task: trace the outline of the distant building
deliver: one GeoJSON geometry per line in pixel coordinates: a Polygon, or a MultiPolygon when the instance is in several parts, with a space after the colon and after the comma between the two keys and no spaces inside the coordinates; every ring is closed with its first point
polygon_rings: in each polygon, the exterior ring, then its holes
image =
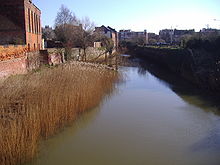
{"type": "Polygon", "coordinates": [[[147,43],[148,45],[148,34],[146,30],[145,30],[142,32],[136,32],[129,30],[120,30],[119,33],[119,41],[134,41],[140,39],[142,39],[146,45],[147,43]]]}
{"type": "Polygon", "coordinates": [[[46,40],[54,40],[56,36],[54,31],[53,28],[47,25],[47,27],[46,25],[43,29],[42,27],[42,37],[46,40]]]}
{"type": "Polygon", "coordinates": [[[169,29],[163,29],[165,30],[160,30],[159,34],[160,38],[161,39],[165,40],[166,43],[173,44],[180,44],[181,40],[181,38],[185,35],[192,35],[196,32],[195,31],[194,29],[187,30],[169,29]]]}
{"type": "MultiPolygon", "coordinates": [[[[98,33],[112,39],[113,43],[114,43],[114,47],[117,48],[118,46],[118,34],[116,30],[108,26],[109,27],[107,27],[103,25],[100,27],[95,27],[95,31],[93,32],[98,33]]],[[[96,44],[98,43],[94,44],[94,46],[100,46],[100,44],[96,44]]]]}
{"type": "Polygon", "coordinates": [[[220,35],[220,30],[218,29],[206,28],[208,29],[204,28],[201,30],[200,29],[200,33],[203,35],[220,35]]]}
{"type": "Polygon", "coordinates": [[[6,45],[10,44],[19,45],[25,45],[27,46],[29,50],[38,50],[42,48],[41,22],[41,11],[33,4],[31,0],[2,0],[0,4],[0,23],[1,21],[0,28],[0,45],[6,45]]]}
{"type": "Polygon", "coordinates": [[[158,35],[154,33],[148,33],[148,39],[154,39],[159,40],[159,35],[158,35]]]}
{"type": "Polygon", "coordinates": [[[160,36],[154,33],[148,33],[148,44],[154,44],[159,43],[160,39],[160,36]]]}
{"type": "Polygon", "coordinates": [[[186,30],[180,30],[174,29],[174,36],[176,36],[189,35],[187,34],[191,35],[195,33],[195,30],[194,29],[186,30]]]}
{"type": "Polygon", "coordinates": [[[199,31],[202,33],[214,33],[218,31],[217,29],[207,28],[203,28],[203,29],[199,31]]]}
{"type": "Polygon", "coordinates": [[[181,45],[181,41],[184,36],[190,36],[194,34],[195,34],[195,30],[194,29],[186,30],[179,30],[175,29],[174,31],[173,40],[174,43],[179,45],[180,43],[181,45]]]}
{"type": "Polygon", "coordinates": [[[174,30],[172,29],[162,29],[164,30],[160,30],[159,35],[160,39],[162,39],[167,43],[173,43],[173,36],[174,30]]]}

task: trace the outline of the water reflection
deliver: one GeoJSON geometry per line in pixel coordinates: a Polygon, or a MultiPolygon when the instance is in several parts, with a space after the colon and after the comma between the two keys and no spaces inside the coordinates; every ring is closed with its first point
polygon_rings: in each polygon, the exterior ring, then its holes
{"type": "Polygon", "coordinates": [[[194,144],[192,146],[190,149],[195,152],[198,152],[206,150],[206,151],[211,152],[220,152],[220,120],[218,120],[215,125],[213,129],[209,132],[207,136],[194,144]]]}
{"type": "MultiPolygon", "coordinates": [[[[159,81],[168,87],[173,91],[181,98],[186,102],[191,105],[198,107],[208,113],[212,113],[216,115],[220,116],[220,108],[219,95],[208,93],[203,91],[199,89],[195,86],[183,79],[181,77],[171,73],[165,69],[160,67],[157,65],[151,63],[143,62],[140,61],[138,66],[139,66],[138,74],[144,75],[148,72],[149,72],[153,75],[158,78],[159,81]]],[[[219,152],[220,150],[220,119],[216,119],[215,124],[214,124],[212,129],[208,132],[206,136],[201,139],[193,144],[189,149],[194,152],[202,152],[206,151],[211,152],[219,152]]]]}
{"type": "Polygon", "coordinates": [[[190,104],[198,107],[202,109],[207,112],[211,112],[217,115],[220,115],[220,106],[219,95],[209,93],[197,88],[197,87],[179,76],[172,73],[171,73],[165,69],[160,67],[159,66],[154,64],[141,61],[139,61],[138,68],[138,73],[141,75],[146,75],[147,72],[149,72],[157,78],[162,83],[168,87],[173,91],[180,97],[185,101],[190,104]]]}
{"type": "Polygon", "coordinates": [[[169,165],[219,165],[220,159],[219,155],[220,147],[219,139],[220,129],[220,118],[217,110],[219,105],[212,101],[207,101],[201,92],[186,82],[162,70],[151,64],[147,65],[143,65],[139,67],[124,67],[120,70],[126,74],[126,82],[122,83],[117,86],[118,91],[104,101],[100,108],[93,110],[84,115],[72,127],[65,129],[62,133],[46,142],[38,159],[33,165],[67,165],[71,164],[82,165],[169,165]]]}
{"type": "MultiPolygon", "coordinates": [[[[51,164],[47,162],[47,159],[49,159],[51,154],[61,158],[64,157],[72,157],[71,154],[72,154],[71,151],[72,147],[70,146],[71,144],[72,139],[73,140],[75,135],[81,130],[86,128],[88,125],[93,123],[99,115],[100,111],[100,106],[98,107],[93,109],[87,112],[86,112],[69,127],[65,128],[62,132],[62,133],[55,136],[51,138],[46,141],[42,142],[39,155],[33,161],[29,163],[26,164],[29,165],[36,165],[51,164]],[[57,151],[53,149],[55,148],[59,148],[59,150],[57,151]]],[[[61,165],[63,160],[64,159],[60,159],[60,163],[58,160],[57,165],[61,165]]],[[[71,163],[71,162],[72,161],[68,162],[71,163]]]]}

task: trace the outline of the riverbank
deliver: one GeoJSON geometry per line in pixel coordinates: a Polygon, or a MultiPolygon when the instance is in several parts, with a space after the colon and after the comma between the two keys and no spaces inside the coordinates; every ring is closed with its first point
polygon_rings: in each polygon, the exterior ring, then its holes
{"type": "Polygon", "coordinates": [[[220,69],[218,53],[205,50],[206,49],[188,49],[174,48],[176,49],[168,48],[162,48],[142,47],[134,46],[128,49],[129,53],[135,55],[133,56],[145,60],[149,60],[162,66],[172,72],[184,78],[184,79],[205,90],[213,92],[217,92],[220,91],[220,72],[219,74],[220,69]]]}
{"type": "Polygon", "coordinates": [[[210,102],[205,99],[200,99],[200,95],[197,94],[194,87],[190,88],[186,83],[168,71],[165,74],[163,68],[155,68],[152,63],[146,66],[151,66],[151,73],[144,68],[134,67],[120,67],[120,71],[125,75],[125,81],[117,85],[117,91],[110,97],[102,102],[101,106],[93,110],[83,114],[79,120],[74,125],[69,127],[57,135],[44,142],[37,158],[31,163],[26,165],[119,165],[219,165],[220,159],[219,155],[220,145],[219,141],[220,129],[219,102],[210,102]],[[154,71],[159,77],[153,76],[154,71]],[[166,78],[167,82],[159,78],[166,78]]]}
{"type": "Polygon", "coordinates": [[[62,128],[67,125],[72,123],[80,114],[97,106],[105,96],[113,91],[115,83],[119,80],[119,76],[117,72],[105,66],[100,65],[76,62],[70,62],[72,63],[62,64],[56,67],[42,69],[37,72],[31,72],[26,75],[19,75],[10,77],[0,84],[0,109],[1,107],[0,116],[0,165],[18,165],[30,160],[37,154],[40,140],[45,139],[57,133],[62,128]]]}

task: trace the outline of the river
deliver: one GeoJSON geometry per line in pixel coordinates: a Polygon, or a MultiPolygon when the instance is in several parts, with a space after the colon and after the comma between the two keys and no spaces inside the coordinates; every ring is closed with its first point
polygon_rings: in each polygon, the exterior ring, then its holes
{"type": "Polygon", "coordinates": [[[205,98],[199,91],[188,85],[185,82],[166,73],[159,73],[157,69],[148,67],[144,68],[134,67],[125,67],[120,69],[125,75],[125,82],[118,84],[117,89],[111,96],[107,97],[99,107],[86,113],[70,127],[66,128],[59,134],[42,143],[40,151],[37,158],[30,165],[220,165],[220,117],[218,101],[213,101],[216,99],[205,98]]]}

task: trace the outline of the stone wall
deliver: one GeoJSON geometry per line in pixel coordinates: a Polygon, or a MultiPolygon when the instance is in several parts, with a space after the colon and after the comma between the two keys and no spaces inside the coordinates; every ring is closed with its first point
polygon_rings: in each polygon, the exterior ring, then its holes
{"type": "MultiPolygon", "coordinates": [[[[99,56],[99,58],[103,58],[105,52],[106,51],[101,48],[96,48],[90,47],[86,49],[86,52],[87,60],[90,61],[97,59],[99,56]]],[[[51,58],[52,59],[57,60],[55,61],[60,60],[62,59],[62,55],[64,55],[65,50],[62,48],[49,48],[51,49],[47,49],[49,54],[51,58]],[[58,58],[60,59],[57,59],[58,58]]],[[[83,55],[83,49],[79,50],[79,48],[73,48],[70,52],[71,56],[68,58],[75,60],[81,60],[81,59],[83,55]]]]}

